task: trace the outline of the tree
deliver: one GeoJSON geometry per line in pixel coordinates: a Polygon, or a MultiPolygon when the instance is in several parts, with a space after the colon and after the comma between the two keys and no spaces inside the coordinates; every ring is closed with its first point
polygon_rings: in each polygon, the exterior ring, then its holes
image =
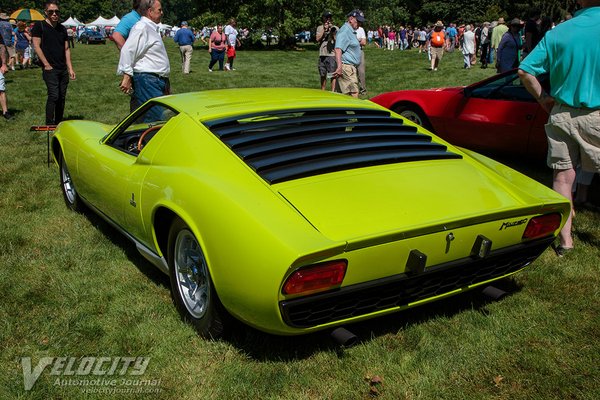
{"type": "MultiPolygon", "coordinates": [[[[440,19],[445,23],[454,22],[464,23],[490,21],[494,20],[501,16],[506,19],[514,17],[526,18],[528,9],[532,6],[540,7],[543,15],[551,16],[555,21],[564,18],[568,12],[573,12],[577,0],[459,0],[453,1],[425,0],[316,0],[309,2],[301,0],[243,0],[233,1],[211,0],[162,0],[164,12],[163,22],[170,24],[179,24],[182,20],[195,21],[194,24],[211,25],[217,22],[225,23],[231,17],[237,18],[238,26],[259,31],[269,27],[275,29],[281,38],[290,37],[301,30],[307,29],[314,30],[319,23],[323,11],[328,10],[333,13],[335,24],[340,25],[345,22],[347,13],[356,8],[363,10],[367,18],[366,27],[374,27],[384,24],[396,25],[408,23],[433,23],[440,19]]],[[[61,6],[64,18],[72,15],[83,21],[88,21],[102,15],[108,18],[114,15],[121,17],[130,10],[132,0],[61,0],[61,6]]],[[[43,0],[2,0],[2,11],[9,13],[21,7],[42,9],[43,0]]]]}

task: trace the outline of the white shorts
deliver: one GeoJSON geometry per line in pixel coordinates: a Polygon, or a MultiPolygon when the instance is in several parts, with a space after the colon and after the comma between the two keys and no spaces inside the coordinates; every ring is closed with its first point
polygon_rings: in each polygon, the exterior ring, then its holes
{"type": "Polygon", "coordinates": [[[0,74],[0,92],[5,92],[5,81],[4,76],[1,71],[0,74]]]}

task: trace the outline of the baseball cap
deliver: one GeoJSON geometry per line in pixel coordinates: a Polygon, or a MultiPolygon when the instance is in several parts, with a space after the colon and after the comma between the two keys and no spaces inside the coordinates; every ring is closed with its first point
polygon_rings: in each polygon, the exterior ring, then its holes
{"type": "Polygon", "coordinates": [[[356,18],[358,22],[364,22],[365,20],[364,14],[361,10],[357,9],[356,9],[352,11],[346,16],[348,17],[352,16],[356,18]]]}

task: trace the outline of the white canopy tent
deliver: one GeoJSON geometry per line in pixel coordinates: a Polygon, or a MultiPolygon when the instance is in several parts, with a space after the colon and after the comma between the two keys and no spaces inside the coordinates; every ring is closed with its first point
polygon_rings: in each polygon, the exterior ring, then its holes
{"type": "Polygon", "coordinates": [[[89,23],[85,24],[87,27],[94,26],[100,27],[111,26],[110,22],[111,21],[106,19],[101,16],[100,15],[97,19],[89,23]]]}
{"type": "Polygon", "coordinates": [[[109,19],[108,22],[107,26],[117,26],[119,24],[120,20],[116,15],[109,19]]]}
{"type": "Polygon", "coordinates": [[[62,25],[66,27],[75,27],[85,25],[79,21],[75,18],[69,17],[66,21],[62,22],[62,25]]]}

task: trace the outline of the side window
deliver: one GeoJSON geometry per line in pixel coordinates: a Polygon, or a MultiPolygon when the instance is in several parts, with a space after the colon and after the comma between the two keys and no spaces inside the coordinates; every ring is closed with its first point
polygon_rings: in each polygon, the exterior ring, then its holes
{"type": "Polygon", "coordinates": [[[498,79],[471,89],[471,93],[470,96],[474,98],[482,98],[487,99],[491,98],[492,94],[498,91],[505,83],[505,79],[498,79]]]}
{"type": "Polygon", "coordinates": [[[517,76],[516,78],[508,82],[496,92],[494,98],[501,100],[519,101],[526,102],[535,102],[535,99],[530,94],[517,76]]]}
{"type": "MultiPolygon", "coordinates": [[[[528,92],[518,76],[515,74],[510,74],[501,78],[471,89],[470,96],[474,98],[480,98],[494,100],[520,101],[523,102],[536,102],[532,95],[528,92]]],[[[547,91],[549,91],[549,82],[548,75],[540,75],[538,78],[543,88],[547,91]]]]}
{"type": "Polygon", "coordinates": [[[112,134],[106,144],[137,156],[141,151],[169,120],[178,114],[176,111],[161,104],[151,102],[143,108],[131,115],[119,126],[117,131],[112,134]]]}

